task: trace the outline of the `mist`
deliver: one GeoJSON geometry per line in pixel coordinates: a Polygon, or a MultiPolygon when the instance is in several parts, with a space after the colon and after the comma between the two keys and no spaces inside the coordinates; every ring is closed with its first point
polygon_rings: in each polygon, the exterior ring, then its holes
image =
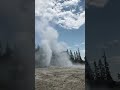
{"type": "Polygon", "coordinates": [[[66,46],[65,42],[58,42],[58,39],[59,35],[57,31],[56,29],[55,31],[55,29],[48,24],[50,23],[46,21],[48,20],[43,20],[43,22],[40,21],[42,20],[37,20],[36,18],[36,29],[40,35],[40,47],[39,51],[35,53],[35,58],[37,67],[44,67],[55,66],[64,67],[68,67],[72,66],[72,62],[69,59],[69,57],[65,51],[67,50],[67,44],[66,46]]]}

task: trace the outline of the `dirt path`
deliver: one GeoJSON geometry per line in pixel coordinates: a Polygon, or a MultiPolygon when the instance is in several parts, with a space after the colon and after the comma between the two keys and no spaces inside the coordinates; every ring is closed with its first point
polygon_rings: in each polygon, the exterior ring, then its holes
{"type": "Polygon", "coordinates": [[[34,90],[85,90],[85,78],[84,80],[85,74],[84,76],[85,72],[83,69],[77,68],[55,68],[51,67],[53,68],[37,68],[35,71],[36,76],[35,77],[35,87],[36,89],[34,90]]]}

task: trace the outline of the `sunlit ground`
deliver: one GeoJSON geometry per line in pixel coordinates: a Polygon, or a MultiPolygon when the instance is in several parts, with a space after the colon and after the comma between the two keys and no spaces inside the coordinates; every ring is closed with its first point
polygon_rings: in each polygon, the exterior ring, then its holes
{"type": "Polygon", "coordinates": [[[35,86],[36,90],[84,90],[85,88],[85,73],[84,66],[80,65],[82,66],[77,66],[65,68],[61,67],[57,67],[41,68],[36,68],[35,71],[35,86]]]}

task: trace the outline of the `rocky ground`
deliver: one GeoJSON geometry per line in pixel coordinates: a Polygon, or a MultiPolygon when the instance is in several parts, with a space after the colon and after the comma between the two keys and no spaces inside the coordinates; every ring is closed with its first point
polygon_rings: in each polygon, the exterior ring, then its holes
{"type": "Polygon", "coordinates": [[[52,67],[50,68],[36,68],[35,71],[35,90],[85,90],[85,70],[83,69],[78,68],[80,67],[74,68],[60,68],[52,67]]]}

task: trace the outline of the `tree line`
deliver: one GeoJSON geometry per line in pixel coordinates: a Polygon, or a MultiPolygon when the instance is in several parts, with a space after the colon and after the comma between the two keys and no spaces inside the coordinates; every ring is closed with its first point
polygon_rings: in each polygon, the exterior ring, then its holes
{"type": "Polygon", "coordinates": [[[68,54],[70,59],[72,62],[72,63],[76,64],[77,63],[84,64],[85,62],[81,57],[81,55],[78,47],[78,50],[73,52],[71,51],[73,50],[68,50],[67,48],[67,54],[68,54]]]}
{"type": "MultiPolygon", "coordinates": [[[[93,69],[89,63],[87,58],[85,56],[85,66],[86,64],[85,68],[85,72],[86,82],[92,86],[95,87],[100,86],[104,85],[102,86],[113,87],[117,87],[115,86],[119,87],[120,86],[120,82],[114,81],[111,75],[109,64],[107,61],[107,56],[106,58],[105,50],[103,55],[99,61],[98,62],[94,61],[93,65],[93,69]]],[[[118,72],[118,80],[120,78],[120,74],[118,72]]]]}

